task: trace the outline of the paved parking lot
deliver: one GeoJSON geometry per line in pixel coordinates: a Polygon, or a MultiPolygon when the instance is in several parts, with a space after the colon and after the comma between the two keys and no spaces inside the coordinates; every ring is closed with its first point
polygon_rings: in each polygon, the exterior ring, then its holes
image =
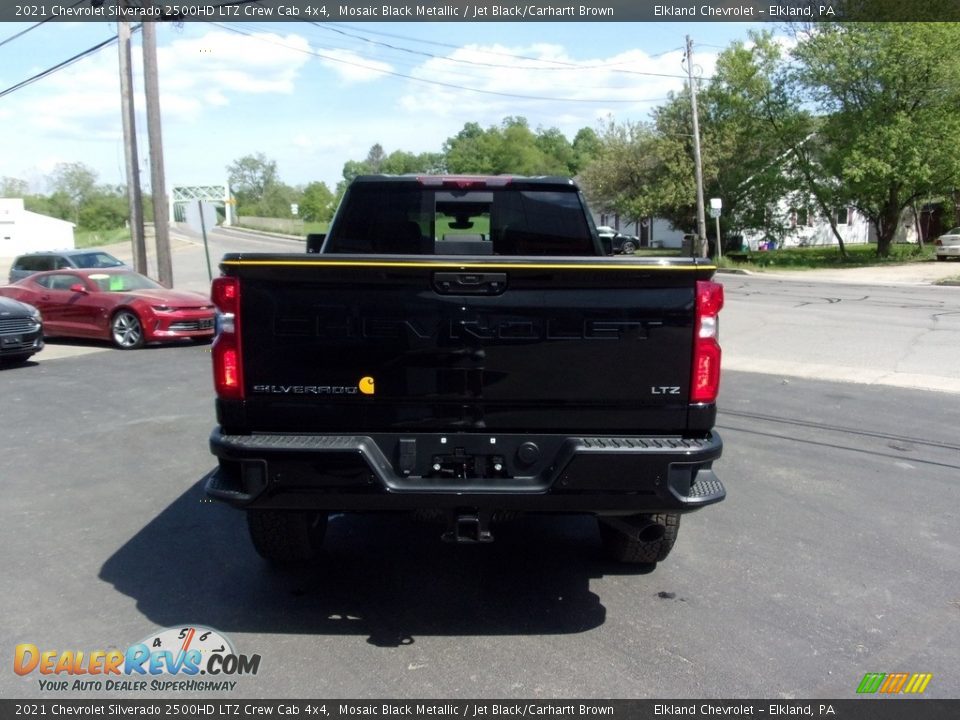
{"type": "MultiPolygon", "coordinates": [[[[335,517],[322,561],[307,570],[280,572],[269,570],[251,550],[240,513],[205,501],[201,479],[213,467],[205,439],[214,422],[207,346],[183,346],[127,352],[108,350],[0,371],[0,447],[4,460],[4,502],[0,509],[2,632],[8,654],[16,643],[91,651],[126,647],[165,627],[200,624],[221,630],[241,652],[262,655],[261,670],[218,697],[660,697],[850,697],[866,671],[933,672],[927,696],[958,697],[960,540],[952,510],[959,503],[960,415],[953,395],[730,372],[725,377],[719,425],[728,447],[718,469],[730,492],[725,503],[685,518],[675,553],[650,575],[626,571],[603,560],[593,521],[583,517],[538,518],[503,525],[492,546],[454,547],[439,543],[440,528],[399,516],[335,517]]],[[[52,697],[33,677],[13,674],[8,658],[0,683],[3,697],[52,697]]]]}
{"type": "MultiPolygon", "coordinates": [[[[297,571],[270,571],[251,550],[241,513],[206,501],[201,484],[214,463],[205,443],[214,421],[208,346],[186,345],[122,352],[100,343],[55,340],[28,365],[0,370],[0,446],[4,500],[0,508],[1,631],[9,658],[0,678],[2,697],[103,697],[103,691],[57,693],[13,672],[9,661],[15,644],[89,651],[123,649],[168,627],[208,626],[223,632],[240,652],[262,656],[260,669],[216,697],[497,698],[847,698],[866,672],[933,672],[926,697],[960,697],[960,537],[953,511],[960,499],[960,407],[951,391],[960,344],[958,288],[821,282],[805,279],[724,277],[728,302],[721,325],[726,361],[718,424],[727,446],[717,469],[730,491],[725,503],[685,518],[672,556],[652,573],[629,572],[604,560],[593,521],[587,517],[530,518],[498,527],[493,545],[462,548],[439,543],[440,528],[401,516],[335,516],[323,556],[315,566],[297,571]],[[918,377],[937,392],[910,389],[918,377]]],[[[205,286],[205,266],[195,241],[183,240],[175,256],[177,276],[196,289],[205,286]]],[[[158,697],[158,692],[117,690],[113,697],[158,697]]]]}

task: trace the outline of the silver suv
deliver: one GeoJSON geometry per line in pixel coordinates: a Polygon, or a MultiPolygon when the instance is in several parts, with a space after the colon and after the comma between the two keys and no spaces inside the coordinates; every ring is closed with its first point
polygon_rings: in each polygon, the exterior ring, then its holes
{"type": "Polygon", "coordinates": [[[37,252],[22,255],[15,258],[9,273],[9,283],[15,282],[34,273],[43,271],[73,268],[100,268],[121,267],[126,266],[123,262],[106,252],[93,249],[70,250],[37,252]]]}

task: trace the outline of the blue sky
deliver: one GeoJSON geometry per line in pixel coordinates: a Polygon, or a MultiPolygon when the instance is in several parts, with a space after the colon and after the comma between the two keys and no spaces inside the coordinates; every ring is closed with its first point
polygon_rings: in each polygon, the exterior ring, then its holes
{"type": "MultiPolygon", "coordinates": [[[[225,182],[227,165],[241,156],[259,152],[276,161],[281,180],[294,185],[321,180],[334,187],[347,160],[364,158],[371,145],[379,142],[386,150],[439,151],[444,141],[472,120],[487,128],[508,116],[525,116],[532,127],[558,127],[570,138],[583,126],[598,128],[604,119],[642,121],[670,92],[682,89],[682,55],[686,34],[694,39],[696,64],[709,77],[717,54],[733,40],[746,38],[749,25],[732,23],[354,23],[188,23],[158,27],[158,57],[167,186],[225,182]]],[[[114,43],[98,53],[0,99],[0,175],[26,179],[35,191],[47,191],[43,181],[58,162],[82,162],[97,171],[101,183],[124,183],[117,49],[114,43]]],[[[116,34],[116,24],[49,22],[3,44],[30,24],[0,23],[0,92],[116,34]]],[[[139,98],[138,137],[144,186],[149,184],[146,123],[143,111],[140,33],[134,36],[135,80],[139,98]]]]}

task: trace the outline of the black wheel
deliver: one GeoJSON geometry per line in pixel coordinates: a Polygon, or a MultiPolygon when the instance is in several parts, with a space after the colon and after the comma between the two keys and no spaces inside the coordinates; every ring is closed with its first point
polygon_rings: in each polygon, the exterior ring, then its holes
{"type": "Polygon", "coordinates": [[[944,261],[947,259],[946,256],[938,255],[936,257],[937,261],[944,261]]]}
{"type": "Polygon", "coordinates": [[[621,247],[621,254],[634,254],[637,248],[636,244],[632,241],[625,241],[621,247]]]}
{"type": "Polygon", "coordinates": [[[115,314],[111,322],[111,338],[115,346],[123,350],[138,349],[144,345],[144,335],[142,325],[138,317],[132,310],[121,310],[115,314]]]}
{"type": "Polygon", "coordinates": [[[248,528],[254,547],[259,555],[275,565],[285,566],[304,563],[314,558],[321,547],[327,524],[327,514],[315,512],[260,510],[249,510],[247,514],[248,528]]]}
{"type": "Polygon", "coordinates": [[[610,518],[598,518],[602,542],[605,550],[610,557],[618,562],[637,564],[654,564],[665,559],[671,551],[677,538],[681,515],[674,513],[657,514],[610,518]]]}

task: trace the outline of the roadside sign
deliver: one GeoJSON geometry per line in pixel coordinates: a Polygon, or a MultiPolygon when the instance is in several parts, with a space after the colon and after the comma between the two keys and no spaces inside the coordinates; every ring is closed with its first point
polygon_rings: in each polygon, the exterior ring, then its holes
{"type": "Polygon", "coordinates": [[[185,220],[188,226],[194,231],[199,233],[204,232],[204,228],[215,228],[217,224],[216,208],[214,204],[206,201],[198,201],[195,203],[191,202],[186,204],[185,209],[185,220]]]}

